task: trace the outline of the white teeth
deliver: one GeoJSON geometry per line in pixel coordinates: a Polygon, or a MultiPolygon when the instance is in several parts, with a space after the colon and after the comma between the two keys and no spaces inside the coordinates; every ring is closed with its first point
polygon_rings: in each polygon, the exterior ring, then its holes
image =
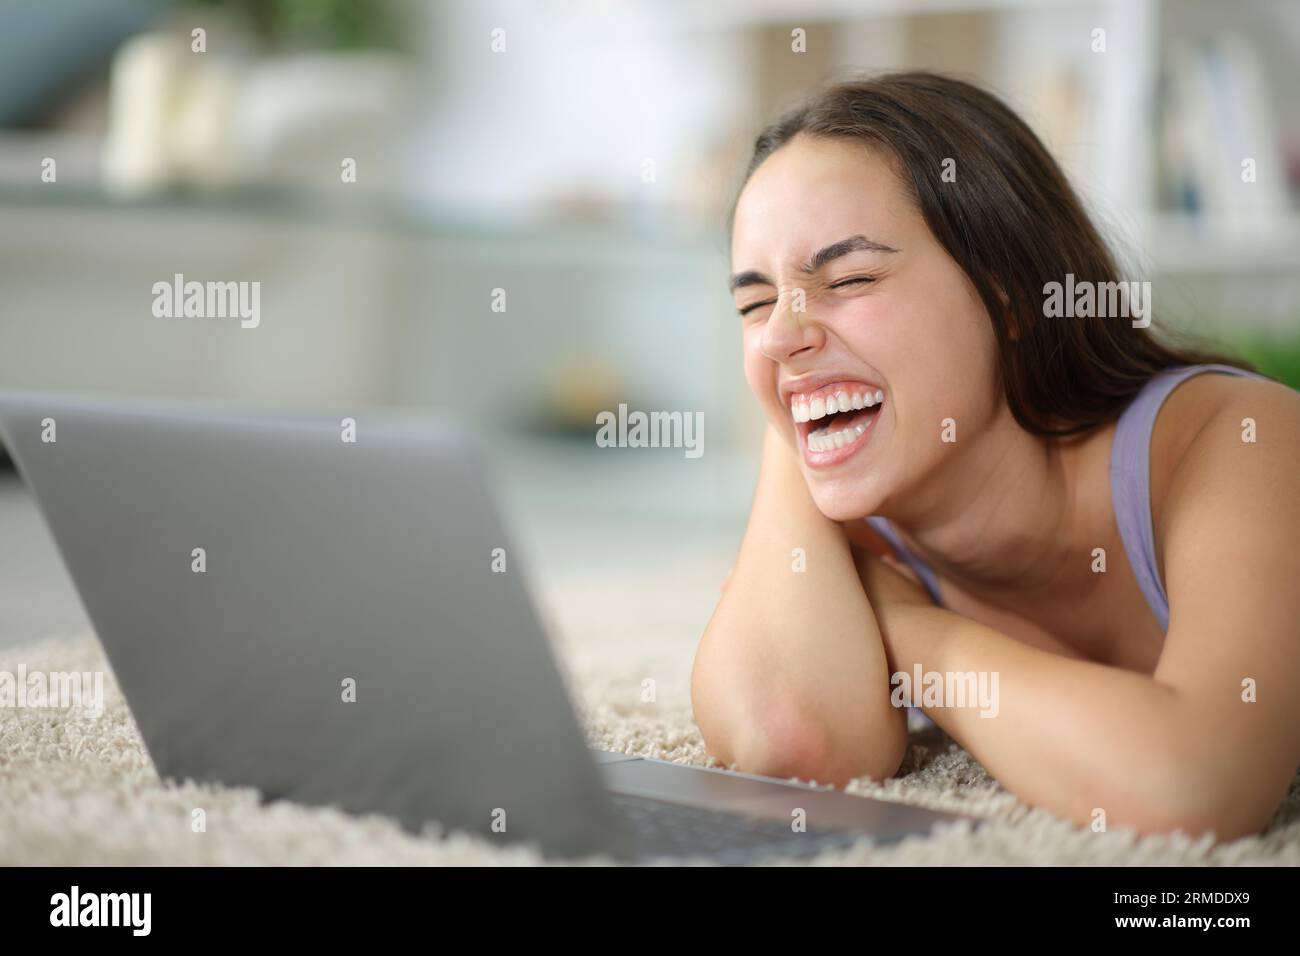
{"type": "Polygon", "coordinates": [[[874,391],[868,390],[862,393],[854,393],[842,392],[822,398],[815,398],[811,402],[792,400],[791,407],[792,418],[797,424],[818,420],[829,415],[866,408],[870,408],[883,401],[883,390],[878,389],[874,391]]]}
{"type": "Polygon", "coordinates": [[[809,434],[807,438],[807,445],[810,450],[816,452],[825,452],[840,448],[852,443],[865,432],[867,426],[864,422],[856,425],[829,433],[823,430],[809,434]]]}

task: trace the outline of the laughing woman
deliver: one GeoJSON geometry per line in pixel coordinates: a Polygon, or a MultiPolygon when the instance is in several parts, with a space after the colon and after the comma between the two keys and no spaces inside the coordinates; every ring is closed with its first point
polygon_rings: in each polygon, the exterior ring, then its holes
{"type": "Polygon", "coordinates": [[[698,648],[691,687],[695,712],[710,754],[740,770],[836,783],[895,774],[907,746],[907,716],[891,675],[982,675],[997,692],[995,709],[937,697],[919,700],[925,713],[1024,801],[1075,821],[1230,838],[1258,831],[1274,817],[1300,762],[1300,395],[1230,360],[1175,346],[1157,332],[1144,297],[1115,294],[1124,276],[1055,162],[1025,124],[998,100],[968,84],[929,74],[898,74],[831,88],[760,135],[733,216],[731,283],[742,329],[746,378],[768,422],[750,521],[732,574],[698,648]],[[1077,308],[1056,309],[1067,282],[1077,308]]]}

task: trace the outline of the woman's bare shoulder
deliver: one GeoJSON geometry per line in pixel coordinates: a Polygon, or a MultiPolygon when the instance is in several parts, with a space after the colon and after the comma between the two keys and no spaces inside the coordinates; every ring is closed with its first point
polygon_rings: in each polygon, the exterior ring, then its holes
{"type": "Polygon", "coordinates": [[[1201,374],[1186,380],[1173,390],[1158,413],[1151,439],[1150,473],[1153,510],[1157,504],[1158,492],[1164,488],[1207,428],[1212,428],[1223,443],[1215,442],[1225,454],[1260,441],[1262,434],[1275,439],[1300,439],[1293,428],[1300,419],[1300,392],[1270,379],[1218,374],[1201,374]]]}
{"type": "Polygon", "coordinates": [[[1194,376],[1179,384],[1166,400],[1157,418],[1157,430],[1165,430],[1171,438],[1181,438],[1189,445],[1202,427],[1229,408],[1258,408],[1267,412],[1300,411],[1300,392],[1270,379],[1223,374],[1206,373],[1194,376]]]}
{"type": "Polygon", "coordinates": [[[1237,474],[1245,481],[1243,466],[1250,462],[1254,483],[1272,473],[1276,487],[1300,480],[1300,392],[1269,379],[1207,374],[1194,377],[1174,390],[1159,414],[1152,437],[1150,470],[1151,506],[1159,540],[1171,488],[1181,488],[1178,498],[1185,499],[1214,481],[1221,484],[1226,476],[1237,474]]]}

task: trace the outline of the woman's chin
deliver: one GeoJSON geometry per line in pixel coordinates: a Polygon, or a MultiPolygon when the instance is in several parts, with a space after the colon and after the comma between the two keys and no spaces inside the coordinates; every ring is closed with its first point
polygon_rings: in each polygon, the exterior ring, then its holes
{"type": "Polygon", "coordinates": [[[843,522],[862,519],[869,515],[874,514],[881,498],[874,492],[868,493],[862,488],[860,479],[854,487],[835,487],[848,483],[843,481],[819,483],[810,488],[813,500],[820,512],[832,521],[843,522]]]}

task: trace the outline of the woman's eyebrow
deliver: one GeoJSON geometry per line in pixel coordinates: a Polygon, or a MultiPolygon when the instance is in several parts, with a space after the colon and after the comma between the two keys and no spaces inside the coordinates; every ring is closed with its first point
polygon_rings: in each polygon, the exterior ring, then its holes
{"type": "MultiPolygon", "coordinates": [[[[897,249],[858,234],[828,245],[817,251],[800,270],[806,274],[812,274],[834,260],[855,251],[865,251],[887,253],[897,253],[897,249]]],[[[772,281],[763,274],[753,270],[747,270],[731,276],[729,290],[734,293],[737,289],[751,285],[764,284],[773,285],[772,281]]]]}
{"type": "Polygon", "coordinates": [[[811,258],[800,270],[806,274],[812,274],[833,260],[856,251],[864,251],[890,253],[896,253],[898,250],[859,234],[841,240],[824,247],[814,254],[811,258]]]}
{"type": "Polygon", "coordinates": [[[756,271],[748,270],[732,276],[729,283],[729,290],[734,293],[738,289],[745,286],[765,284],[772,285],[772,281],[762,274],[756,271]]]}

